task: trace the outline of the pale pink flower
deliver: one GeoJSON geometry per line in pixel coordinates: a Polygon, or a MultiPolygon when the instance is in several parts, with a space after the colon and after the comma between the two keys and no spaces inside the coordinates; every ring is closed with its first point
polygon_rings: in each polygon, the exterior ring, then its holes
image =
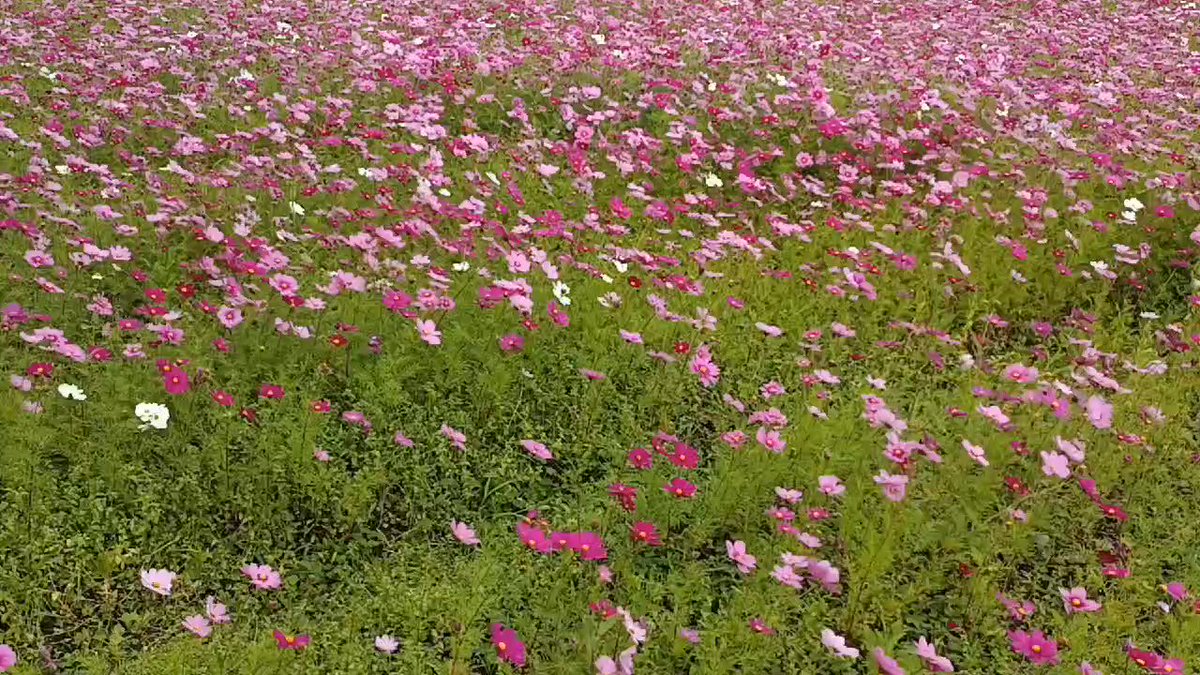
{"type": "Polygon", "coordinates": [[[211,635],[212,629],[209,619],[202,615],[196,615],[186,616],[182,623],[185,629],[192,633],[198,638],[203,639],[211,635]]]}
{"type": "Polygon", "coordinates": [[[755,570],[756,566],[756,558],[748,553],[744,542],[740,540],[736,541],[732,541],[726,540],[727,554],[730,560],[736,563],[739,570],[744,574],[749,574],[755,570]]]}
{"type": "Polygon", "coordinates": [[[840,658],[858,659],[860,655],[860,651],[856,648],[848,646],[845,638],[830,629],[826,628],[821,631],[821,638],[822,644],[840,658]]]}
{"type": "Polygon", "coordinates": [[[250,564],[241,568],[241,573],[251,580],[252,584],[257,588],[263,590],[273,590],[281,588],[282,582],[280,574],[269,566],[265,565],[250,564]]]}
{"type": "Polygon", "coordinates": [[[142,585],[146,588],[162,596],[170,596],[172,592],[172,585],[177,576],[175,573],[164,569],[152,569],[148,570],[141,570],[140,575],[142,585]]]}
{"type": "Polygon", "coordinates": [[[451,521],[451,530],[456,539],[462,543],[469,546],[479,546],[481,543],[475,531],[463,522],[451,521]]]}
{"type": "Polygon", "coordinates": [[[553,455],[546,445],[537,441],[525,439],[520,441],[521,445],[529,454],[538,459],[544,461],[550,461],[554,459],[553,455]]]}
{"type": "Polygon", "coordinates": [[[214,624],[227,624],[231,623],[231,619],[228,615],[226,606],[216,601],[214,597],[210,596],[206,598],[206,614],[208,619],[214,624]]]}
{"type": "Polygon", "coordinates": [[[909,479],[908,475],[893,475],[881,470],[878,476],[874,477],[874,482],[881,486],[887,499],[894,502],[902,502],[906,497],[906,492],[909,479]]]}
{"type": "Polygon", "coordinates": [[[421,340],[430,345],[436,346],[442,344],[442,334],[437,328],[436,324],[431,320],[419,320],[415,323],[421,340]]]}
{"type": "Polygon", "coordinates": [[[1058,478],[1065,479],[1072,475],[1067,456],[1056,452],[1051,452],[1041,451],[1040,454],[1042,461],[1042,470],[1045,475],[1050,476],[1057,476],[1058,478]]]}
{"type": "Polygon", "coordinates": [[[1101,603],[1094,600],[1089,599],[1087,592],[1083,587],[1074,587],[1070,589],[1062,588],[1058,589],[1063,600],[1065,609],[1068,614],[1075,613],[1089,613],[1099,611],[1102,607],[1101,603]]]}
{"type": "Polygon", "coordinates": [[[835,475],[825,475],[818,478],[819,490],[826,495],[832,497],[837,497],[843,495],[847,488],[842,484],[839,477],[835,475]]]}
{"type": "Polygon", "coordinates": [[[955,668],[950,660],[937,654],[935,646],[927,641],[925,637],[921,636],[915,644],[917,654],[924,662],[927,668],[932,672],[955,672],[955,668]]]}

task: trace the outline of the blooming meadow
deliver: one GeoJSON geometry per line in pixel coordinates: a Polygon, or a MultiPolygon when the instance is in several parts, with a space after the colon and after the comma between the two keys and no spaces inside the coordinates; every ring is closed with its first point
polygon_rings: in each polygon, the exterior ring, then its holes
{"type": "Polygon", "coordinates": [[[1172,0],[947,0],[321,1],[0,0],[0,315],[0,672],[693,673],[1183,673],[1200,658],[1200,385],[1196,355],[1200,347],[1200,8],[1172,0]]]}

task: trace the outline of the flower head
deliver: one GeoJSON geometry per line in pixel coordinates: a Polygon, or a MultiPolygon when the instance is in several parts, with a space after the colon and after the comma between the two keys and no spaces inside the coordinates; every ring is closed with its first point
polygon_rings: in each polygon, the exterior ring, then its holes
{"type": "Polygon", "coordinates": [[[203,615],[196,615],[186,616],[182,622],[183,627],[197,637],[201,639],[207,638],[212,632],[212,626],[209,619],[203,615]]]}
{"type": "Polygon", "coordinates": [[[392,654],[397,650],[399,643],[396,639],[389,635],[379,635],[374,640],[375,649],[384,654],[392,654]]]}
{"type": "Polygon", "coordinates": [[[1057,643],[1049,639],[1040,631],[1034,631],[1030,633],[1023,631],[1010,631],[1009,636],[1012,650],[1016,653],[1026,657],[1032,663],[1040,666],[1057,664],[1059,660],[1057,643]]]}
{"type": "Polygon", "coordinates": [[[491,626],[491,641],[496,650],[498,659],[503,662],[509,663],[519,668],[523,668],[526,663],[526,649],[525,644],[521,642],[517,633],[501,624],[497,623],[491,626]]]}
{"type": "Polygon", "coordinates": [[[311,641],[310,635],[302,634],[291,636],[279,630],[274,630],[274,636],[278,649],[288,651],[302,651],[308,647],[311,641]]]}
{"type": "Polygon", "coordinates": [[[175,573],[164,569],[141,570],[140,575],[142,585],[157,594],[164,596],[170,596],[172,591],[172,585],[177,576],[175,573]]]}
{"type": "Polygon", "coordinates": [[[241,568],[241,573],[248,578],[257,589],[266,590],[273,590],[281,588],[282,583],[281,576],[278,572],[269,566],[265,565],[250,564],[241,568]]]}

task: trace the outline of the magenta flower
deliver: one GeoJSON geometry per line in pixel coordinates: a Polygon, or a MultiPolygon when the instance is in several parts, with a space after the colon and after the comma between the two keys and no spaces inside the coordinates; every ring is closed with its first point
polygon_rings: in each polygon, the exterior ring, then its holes
{"type": "Polygon", "coordinates": [[[776,634],[775,630],[769,626],[762,620],[758,618],[754,618],[749,621],[749,627],[755,632],[763,635],[772,636],[776,634]]]}
{"type": "Polygon", "coordinates": [[[241,568],[241,573],[251,581],[255,588],[262,590],[275,590],[281,588],[282,583],[281,576],[276,570],[266,565],[249,564],[241,568]]]}
{"type": "Polygon", "coordinates": [[[1036,606],[1031,601],[1019,601],[1008,598],[1001,593],[997,593],[996,598],[1008,611],[1012,620],[1018,623],[1023,623],[1036,612],[1036,606]]]}
{"type": "Polygon", "coordinates": [[[524,546],[536,552],[543,554],[550,554],[553,550],[553,545],[549,538],[544,531],[524,521],[518,523],[516,527],[518,536],[524,546]]]}
{"type": "Polygon", "coordinates": [[[655,525],[648,522],[640,521],[633,524],[630,536],[632,541],[643,543],[652,547],[657,547],[662,545],[660,536],[655,525]]]}
{"type": "Polygon", "coordinates": [[[279,630],[274,630],[274,636],[278,649],[286,651],[302,651],[308,647],[311,642],[310,636],[303,634],[292,636],[285,633],[279,630]]]}
{"type": "Polygon", "coordinates": [[[498,659],[503,662],[509,663],[519,668],[523,668],[526,664],[526,647],[520,640],[516,632],[497,623],[491,626],[491,641],[496,650],[498,659]]]}
{"type": "Polygon", "coordinates": [[[18,662],[18,658],[14,650],[7,644],[0,644],[0,673],[4,673],[14,667],[18,662]]]}
{"type": "Polygon", "coordinates": [[[500,338],[500,347],[502,351],[509,353],[522,351],[525,345],[525,341],[522,336],[515,334],[509,334],[500,338]]]}
{"type": "Polygon", "coordinates": [[[1023,631],[1010,631],[1009,636],[1012,650],[1016,653],[1026,657],[1032,663],[1039,666],[1056,665],[1059,661],[1057,644],[1048,638],[1040,631],[1034,631],[1030,633],[1023,631]]]}
{"type": "Polygon", "coordinates": [[[645,448],[636,448],[629,453],[628,458],[630,465],[639,470],[649,470],[653,468],[653,457],[645,448]]]}
{"type": "Polygon", "coordinates": [[[175,368],[163,376],[163,381],[164,387],[168,394],[175,395],[182,395],[190,392],[190,381],[186,372],[180,368],[175,368]]]}
{"type": "Polygon", "coordinates": [[[1099,611],[1102,607],[1101,603],[1093,600],[1089,599],[1086,590],[1082,587],[1074,587],[1070,589],[1060,588],[1059,591],[1064,603],[1064,607],[1068,614],[1075,613],[1089,613],[1099,611]]]}
{"type": "Polygon", "coordinates": [[[675,478],[663,487],[663,491],[676,497],[682,499],[688,499],[694,496],[697,490],[697,486],[682,478],[675,478]]]}
{"type": "Polygon", "coordinates": [[[261,399],[280,400],[284,398],[285,394],[283,387],[271,384],[265,384],[260,387],[259,395],[261,399]]]}

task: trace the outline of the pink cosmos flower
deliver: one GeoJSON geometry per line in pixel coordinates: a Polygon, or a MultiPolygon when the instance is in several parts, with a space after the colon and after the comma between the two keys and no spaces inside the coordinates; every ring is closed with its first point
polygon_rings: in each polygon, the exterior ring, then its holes
{"type": "Polygon", "coordinates": [[[1179,582],[1171,582],[1162,587],[1165,592],[1174,600],[1178,602],[1182,602],[1188,599],[1189,593],[1185,585],[1179,582]]]}
{"type": "Polygon", "coordinates": [[[786,450],[787,444],[782,438],[781,434],[775,430],[770,430],[765,427],[759,427],[756,433],[756,439],[759,444],[769,451],[775,454],[781,454],[786,450]]]}
{"type": "Polygon", "coordinates": [[[523,545],[527,548],[541,554],[549,554],[553,552],[553,545],[549,538],[543,530],[528,523],[522,521],[517,524],[516,528],[518,537],[523,545]]]}
{"type": "Polygon", "coordinates": [[[227,624],[231,623],[231,619],[228,614],[226,606],[216,601],[214,597],[208,596],[205,602],[205,609],[207,617],[213,624],[227,624]]]}
{"type": "Polygon", "coordinates": [[[768,636],[774,636],[777,632],[765,623],[764,621],[758,618],[752,618],[749,622],[749,626],[751,630],[757,633],[768,636]]]}
{"type": "Polygon", "coordinates": [[[631,541],[643,543],[652,547],[657,547],[662,545],[662,541],[655,525],[644,521],[640,521],[633,524],[630,535],[631,541]]]}
{"type": "Polygon", "coordinates": [[[645,448],[637,448],[629,452],[628,459],[631,466],[639,470],[650,470],[653,466],[653,457],[645,448]]]}
{"type": "Polygon", "coordinates": [[[1012,650],[1016,653],[1026,657],[1032,663],[1039,666],[1050,665],[1056,665],[1059,661],[1057,643],[1049,639],[1040,631],[1034,631],[1030,633],[1023,631],[1010,631],[1009,636],[1012,650]]]}
{"type": "Polygon", "coordinates": [[[783,501],[789,504],[795,504],[799,502],[803,499],[803,493],[798,490],[790,489],[776,486],[774,489],[776,496],[783,501]]]}
{"type": "Polygon", "coordinates": [[[500,338],[500,348],[505,352],[509,353],[522,351],[525,345],[525,341],[523,337],[516,334],[509,334],[500,338]]]}
{"type": "Polygon", "coordinates": [[[308,647],[311,642],[311,637],[305,634],[295,635],[296,636],[288,635],[279,630],[274,630],[274,636],[278,649],[286,651],[302,651],[308,647]]]}
{"type": "Polygon", "coordinates": [[[7,644],[0,644],[0,673],[4,673],[14,667],[18,662],[18,658],[14,650],[7,644]]]}
{"type": "Polygon", "coordinates": [[[1113,421],[1113,406],[1102,398],[1098,396],[1090,396],[1084,404],[1085,412],[1089,420],[1094,427],[1102,430],[1111,428],[1113,421]]]}
{"type": "Polygon", "coordinates": [[[981,446],[976,445],[965,439],[963,439],[961,443],[970,458],[982,466],[988,467],[989,463],[984,450],[981,446]]]}
{"type": "Polygon", "coordinates": [[[1055,452],[1040,451],[1040,455],[1042,460],[1042,471],[1047,476],[1055,476],[1062,479],[1070,478],[1071,472],[1069,464],[1069,459],[1065,455],[1055,452]]]}
{"type": "Polygon", "coordinates": [[[784,331],[779,327],[761,322],[756,322],[755,327],[765,335],[770,338],[776,338],[783,335],[784,331]]]}
{"type": "Polygon", "coordinates": [[[626,342],[631,344],[642,345],[644,344],[643,338],[640,334],[624,330],[620,330],[620,337],[626,342]]]}
{"type": "Polygon", "coordinates": [[[141,570],[140,575],[142,585],[146,588],[161,596],[170,596],[172,592],[172,585],[177,576],[175,573],[164,569],[151,569],[147,570],[141,570]]]}
{"type": "Polygon", "coordinates": [[[696,355],[689,364],[690,371],[699,376],[702,386],[709,388],[716,384],[720,378],[721,370],[713,360],[709,349],[706,345],[699,348],[696,355]]]}
{"type": "Polygon", "coordinates": [[[184,618],[182,622],[184,628],[200,639],[204,639],[211,635],[212,631],[212,626],[208,618],[202,615],[192,615],[184,618]]]}
{"type": "Polygon", "coordinates": [[[731,561],[736,563],[740,572],[744,574],[751,574],[756,568],[756,558],[747,553],[746,546],[742,540],[732,541],[726,540],[727,555],[731,561]]]}
{"type": "Polygon", "coordinates": [[[883,649],[877,647],[872,652],[872,656],[876,666],[882,675],[906,675],[906,671],[901,667],[897,661],[889,657],[883,649]]]}
{"type": "Polygon", "coordinates": [[[523,448],[532,456],[542,461],[550,461],[554,459],[553,455],[546,445],[537,441],[527,439],[520,441],[523,448]]]}
{"type": "Polygon", "coordinates": [[[1036,612],[1036,606],[1031,601],[1019,601],[1006,597],[1001,593],[997,593],[996,598],[1007,610],[1012,620],[1018,623],[1023,623],[1036,612]]]}
{"type": "Polygon", "coordinates": [[[442,334],[437,328],[436,324],[431,320],[417,320],[416,325],[420,339],[429,345],[436,346],[442,344],[442,334]]]}
{"type": "Polygon", "coordinates": [[[897,475],[893,475],[881,470],[878,476],[874,477],[874,482],[882,488],[887,499],[894,502],[902,502],[906,497],[907,486],[909,481],[909,477],[903,474],[897,475]]]}
{"type": "Polygon", "coordinates": [[[927,641],[925,637],[921,636],[914,644],[916,648],[916,652],[931,672],[956,672],[953,664],[946,658],[937,654],[935,646],[927,641]]]}
{"type": "Polygon", "coordinates": [[[509,663],[519,668],[523,668],[526,664],[526,648],[516,632],[497,623],[491,626],[491,641],[496,650],[498,659],[503,662],[509,663]]]}
{"type": "Polygon", "coordinates": [[[860,657],[860,652],[857,648],[849,647],[844,637],[825,627],[821,632],[821,640],[822,644],[840,658],[857,659],[860,657]]]}
{"type": "Polygon", "coordinates": [[[1084,661],[1085,662],[1081,662],[1079,670],[1080,675],[1104,675],[1103,673],[1095,668],[1088,662],[1084,661]]]}
{"type": "Polygon", "coordinates": [[[675,478],[663,487],[663,491],[676,497],[682,499],[687,499],[693,497],[697,490],[697,486],[682,478],[675,478]]]}
{"type": "Polygon", "coordinates": [[[1024,384],[1030,384],[1036,382],[1039,376],[1039,371],[1033,367],[1029,367],[1019,364],[1011,364],[1005,368],[1003,375],[1005,379],[1014,382],[1024,384]]]}
{"type": "Polygon", "coordinates": [[[1074,587],[1070,589],[1060,588],[1059,591],[1064,603],[1064,608],[1068,614],[1075,613],[1089,613],[1099,611],[1102,607],[1101,603],[1093,600],[1089,599],[1086,590],[1082,587],[1074,587]]]}
{"type": "Polygon", "coordinates": [[[166,392],[171,395],[182,395],[190,392],[190,380],[186,372],[181,368],[175,368],[163,376],[163,382],[166,392]]]}
{"type": "Polygon", "coordinates": [[[824,494],[831,497],[838,497],[844,494],[846,490],[839,477],[834,475],[825,475],[818,478],[819,490],[824,494]]]}
{"type": "Polygon", "coordinates": [[[456,539],[465,545],[470,546],[479,546],[481,543],[474,530],[464,523],[456,521],[451,521],[451,530],[456,539]]]}
{"type": "Polygon", "coordinates": [[[271,384],[265,384],[260,387],[259,396],[264,399],[280,400],[284,398],[285,394],[283,387],[271,384]]]}
{"type": "Polygon", "coordinates": [[[465,434],[443,423],[440,429],[441,434],[450,441],[451,445],[460,451],[466,451],[466,438],[465,434]]]}
{"type": "Polygon", "coordinates": [[[282,582],[280,573],[266,565],[249,564],[241,568],[241,573],[248,578],[257,589],[264,590],[273,590],[281,588],[282,582]]]}
{"type": "Polygon", "coordinates": [[[233,329],[242,323],[244,319],[242,312],[238,308],[222,307],[217,310],[216,316],[223,327],[227,329],[233,329]]]}
{"type": "Polygon", "coordinates": [[[593,381],[603,381],[607,379],[607,376],[601,372],[584,368],[580,368],[579,373],[586,379],[593,381]]]}

